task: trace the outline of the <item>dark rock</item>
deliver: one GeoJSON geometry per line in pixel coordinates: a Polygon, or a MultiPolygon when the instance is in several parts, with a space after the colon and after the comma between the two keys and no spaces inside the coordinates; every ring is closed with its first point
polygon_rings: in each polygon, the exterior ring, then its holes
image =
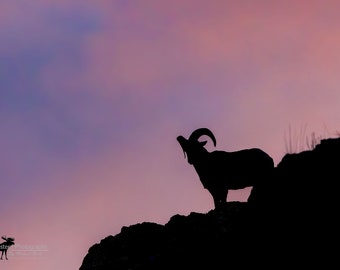
{"type": "Polygon", "coordinates": [[[274,170],[271,181],[264,186],[253,188],[251,199],[246,202],[228,202],[221,208],[212,210],[207,213],[191,213],[187,216],[175,215],[164,225],[146,222],[122,228],[119,234],[107,237],[90,248],[79,270],[136,269],[230,269],[250,267],[265,267],[274,269],[282,267],[290,268],[297,267],[308,268],[322,265],[322,270],[330,265],[334,268],[337,263],[337,255],[334,251],[338,243],[335,237],[338,230],[338,213],[336,181],[339,176],[340,138],[324,140],[312,150],[294,154],[286,154],[274,170]]]}

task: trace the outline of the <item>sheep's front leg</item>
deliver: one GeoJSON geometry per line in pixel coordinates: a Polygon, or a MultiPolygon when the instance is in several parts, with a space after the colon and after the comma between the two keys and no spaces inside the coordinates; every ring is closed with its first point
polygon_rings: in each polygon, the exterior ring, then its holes
{"type": "Polygon", "coordinates": [[[223,206],[226,202],[228,191],[227,189],[217,189],[209,192],[213,195],[215,209],[217,209],[223,206]]]}

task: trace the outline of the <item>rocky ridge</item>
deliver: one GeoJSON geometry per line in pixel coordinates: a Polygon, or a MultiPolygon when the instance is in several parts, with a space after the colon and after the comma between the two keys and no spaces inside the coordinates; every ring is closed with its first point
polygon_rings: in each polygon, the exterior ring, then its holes
{"type": "Polygon", "coordinates": [[[324,270],[329,264],[333,269],[337,263],[336,247],[338,243],[336,238],[338,225],[337,217],[339,212],[337,201],[338,195],[336,186],[340,167],[340,138],[323,139],[314,149],[294,154],[286,154],[274,170],[270,182],[263,186],[254,188],[248,202],[227,202],[223,208],[211,210],[207,213],[191,213],[187,216],[175,215],[164,225],[146,222],[123,227],[120,233],[114,236],[110,235],[91,247],[80,266],[80,270],[135,269],[237,269],[248,267],[264,267],[273,269],[285,267],[316,267],[320,265],[324,270]]]}

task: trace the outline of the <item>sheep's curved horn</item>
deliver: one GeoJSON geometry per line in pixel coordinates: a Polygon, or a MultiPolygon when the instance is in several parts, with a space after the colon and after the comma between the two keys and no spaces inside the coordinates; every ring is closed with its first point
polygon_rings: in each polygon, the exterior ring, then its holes
{"type": "Polygon", "coordinates": [[[198,140],[201,136],[205,135],[209,137],[210,137],[213,142],[214,146],[216,146],[216,141],[215,137],[211,131],[207,128],[199,128],[192,132],[192,133],[189,138],[189,140],[198,140]]]}

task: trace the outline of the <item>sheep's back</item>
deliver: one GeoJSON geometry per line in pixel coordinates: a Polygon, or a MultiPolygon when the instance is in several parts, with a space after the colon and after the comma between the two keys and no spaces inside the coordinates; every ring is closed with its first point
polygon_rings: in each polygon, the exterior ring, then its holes
{"type": "Polygon", "coordinates": [[[209,164],[216,182],[221,185],[226,185],[228,189],[239,189],[254,185],[259,181],[266,178],[267,174],[271,173],[274,167],[274,163],[272,158],[262,150],[255,148],[251,149],[247,149],[233,152],[217,151],[211,152],[209,164]]]}

